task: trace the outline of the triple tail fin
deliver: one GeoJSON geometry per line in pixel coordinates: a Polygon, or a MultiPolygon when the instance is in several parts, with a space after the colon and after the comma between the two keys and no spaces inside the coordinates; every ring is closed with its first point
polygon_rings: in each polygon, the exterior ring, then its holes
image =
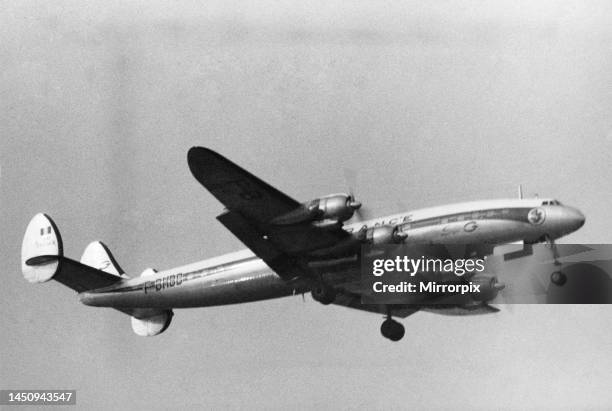
{"type": "Polygon", "coordinates": [[[101,242],[95,242],[86,248],[81,263],[64,257],[62,239],[56,225],[50,217],[45,214],[39,213],[32,218],[26,230],[22,244],[21,257],[21,267],[24,278],[32,283],[41,283],[53,279],[78,292],[110,286],[122,280],[120,275],[123,273],[106,247],[101,242]],[[103,267],[105,260],[108,260],[109,264],[103,267]]]}

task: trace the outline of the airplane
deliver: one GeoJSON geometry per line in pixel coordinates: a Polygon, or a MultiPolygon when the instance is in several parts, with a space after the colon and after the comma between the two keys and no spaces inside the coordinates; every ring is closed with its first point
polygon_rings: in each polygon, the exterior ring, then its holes
{"type": "Polygon", "coordinates": [[[552,198],[525,198],[503,199],[468,202],[425,208],[364,221],[348,222],[362,207],[353,194],[337,193],[300,203],[214,151],[201,147],[192,147],[187,154],[188,165],[193,175],[226,209],[216,218],[248,248],[243,250],[187,265],[160,271],[148,268],[134,278],[125,274],[106,245],[99,241],[90,242],[79,261],[64,257],[62,239],[55,223],[47,214],[39,213],[33,217],[26,229],[21,250],[22,275],[31,283],[41,283],[53,279],[77,292],[81,303],[89,306],[111,307],[130,316],[133,331],[140,336],[153,336],[164,332],[170,325],[175,309],[227,305],[311,293],[313,299],[323,304],[333,304],[386,315],[381,327],[382,335],[392,341],[399,341],[405,334],[405,327],[392,316],[403,318],[422,310],[441,314],[456,315],[480,314],[499,311],[488,303],[502,287],[493,276],[484,278],[489,287],[486,300],[475,295],[451,304],[434,300],[415,305],[363,304],[359,280],[359,255],[363,245],[408,244],[434,245],[453,243],[466,245],[463,251],[469,257],[490,255],[496,245],[518,242],[529,244],[546,242],[554,246],[555,240],[581,228],[586,219],[578,209],[567,206],[552,198]]]}

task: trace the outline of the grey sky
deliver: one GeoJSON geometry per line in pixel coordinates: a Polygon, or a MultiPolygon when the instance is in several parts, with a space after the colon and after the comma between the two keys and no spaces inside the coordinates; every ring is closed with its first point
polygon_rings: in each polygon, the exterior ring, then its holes
{"type": "Polygon", "coordinates": [[[148,266],[164,269],[239,249],[242,245],[214,219],[223,207],[193,179],[186,164],[186,151],[195,144],[214,148],[298,200],[344,190],[343,168],[358,170],[357,194],[371,213],[388,213],[446,202],[516,195],[516,184],[523,183],[527,194],[537,192],[581,208],[588,223],[565,242],[610,243],[612,116],[612,4],[608,2],[352,2],[184,2],[73,2],[3,2],[0,18],[0,133],[2,236],[0,246],[2,329],[0,337],[0,388],[77,388],[79,404],[92,408],[168,408],[170,404],[268,408],[410,408],[418,404],[435,408],[552,408],[611,407],[612,372],[610,307],[586,306],[520,306],[491,316],[456,318],[420,313],[403,321],[407,331],[404,341],[394,345],[379,336],[380,317],[294,298],[227,307],[177,311],[169,331],[156,338],[140,339],[132,333],[128,317],[115,311],[81,306],[72,292],[56,283],[28,285],[19,272],[20,241],[29,219],[40,210],[49,213],[60,227],[67,256],[79,258],[89,240],[105,240],[126,272],[136,276],[148,266]]]}

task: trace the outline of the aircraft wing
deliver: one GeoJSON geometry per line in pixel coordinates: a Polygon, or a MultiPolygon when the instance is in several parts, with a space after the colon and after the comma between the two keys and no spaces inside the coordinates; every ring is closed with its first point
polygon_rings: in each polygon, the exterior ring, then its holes
{"type": "Polygon", "coordinates": [[[188,162],[191,172],[198,181],[226,207],[227,211],[218,217],[219,221],[269,265],[282,276],[289,276],[287,260],[306,254],[311,251],[334,246],[351,236],[339,226],[321,228],[308,222],[289,225],[272,224],[273,219],[297,209],[303,205],[214,151],[200,147],[192,147],[188,153],[188,162]]]}
{"type": "Polygon", "coordinates": [[[268,222],[275,217],[289,212],[299,207],[300,203],[271,186],[214,151],[200,147],[192,147],[188,153],[188,163],[191,171],[197,180],[230,211],[242,213],[247,219],[262,223],[268,222]]]}

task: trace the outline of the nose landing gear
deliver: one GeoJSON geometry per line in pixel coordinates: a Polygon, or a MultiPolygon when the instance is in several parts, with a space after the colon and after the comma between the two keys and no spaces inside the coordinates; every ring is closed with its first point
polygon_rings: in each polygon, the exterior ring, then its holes
{"type": "MultiPolygon", "coordinates": [[[[547,235],[544,239],[551,249],[553,255],[554,265],[556,266],[560,266],[563,264],[558,261],[559,255],[556,244],[554,241],[554,239],[547,235]]],[[[564,285],[567,281],[567,277],[562,271],[556,271],[551,274],[550,279],[552,283],[560,287],[564,285]]]]}
{"type": "Polygon", "coordinates": [[[553,238],[548,235],[544,235],[544,240],[547,244],[551,250],[553,255],[554,265],[558,266],[562,265],[562,263],[558,261],[559,255],[557,247],[555,242],[553,238]]]}
{"type": "Polygon", "coordinates": [[[563,286],[567,281],[567,276],[563,273],[559,271],[556,271],[551,274],[551,282],[556,285],[559,286],[563,286]]]}
{"type": "Polygon", "coordinates": [[[402,339],[405,334],[405,330],[404,326],[400,323],[392,319],[391,315],[391,311],[388,307],[386,320],[382,324],[380,329],[382,335],[386,338],[392,341],[398,341],[402,339]]]}

